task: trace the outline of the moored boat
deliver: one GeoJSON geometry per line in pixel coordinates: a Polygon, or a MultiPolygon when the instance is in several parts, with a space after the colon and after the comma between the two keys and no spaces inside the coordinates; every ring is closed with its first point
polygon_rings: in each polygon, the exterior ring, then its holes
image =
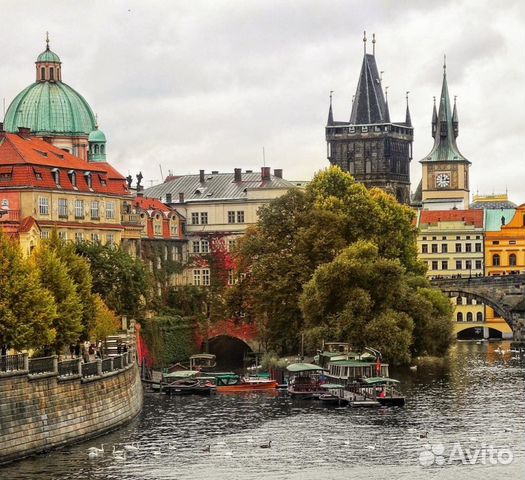
{"type": "Polygon", "coordinates": [[[194,370],[183,370],[163,375],[163,380],[162,391],[169,395],[210,395],[216,391],[215,385],[207,378],[200,377],[201,372],[194,370]]]}
{"type": "Polygon", "coordinates": [[[321,404],[328,406],[346,406],[349,404],[349,400],[344,397],[344,385],[338,384],[329,384],[322,384],[321,387],[324,391],[319,397],[321,404]]]}
{"type": "Polygon", "coordinates": [[[320,375],[324,372],[323,368],[317,365],[306,363],[295,363],[287,366],[287,371],[291,374],[288,385],[288,393],[293,398],[297,398],[308,399],[318,397],[324,393],[327,393],[321,388],[320,375]]]}
{"type": "Polygon", "coordinates": [[[276,390],[278,383],[274,380],[267,378],[256,378],[252,377],[244,378],[239,375],[231,373],[227,373],[223,374],[212,374],[211,378],[214,378],[216,389],[219,392],[248,392],[255,391],[276,390]]]}

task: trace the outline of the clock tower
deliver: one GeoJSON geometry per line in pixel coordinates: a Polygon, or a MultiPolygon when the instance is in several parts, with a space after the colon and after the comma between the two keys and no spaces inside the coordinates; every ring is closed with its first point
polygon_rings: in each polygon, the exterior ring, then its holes
{"type": "Polygon", "coordinates": [[[456,102],[454,98],[453,110],[450,103],[446,74],[446,64],[444,64],[443,81],[438,111],[434,100],[432,123],[432,135],[434,139],[434,144],[430,153],[420,161],[422,165],[422,205],[424,209],[434,210],[457,209],[468,209],[469,203],[469,167],[471,162],[462,155],[457,147],[456,140],[459,133],[459,126],[456,102]]]}

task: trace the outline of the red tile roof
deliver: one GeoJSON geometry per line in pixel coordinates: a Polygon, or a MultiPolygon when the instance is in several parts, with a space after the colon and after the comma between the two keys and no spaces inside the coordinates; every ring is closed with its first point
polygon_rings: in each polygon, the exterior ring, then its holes
{"type": "Polygon", "coordinates": [[[471,210],[438,210],[434,211],[430,210],[422,210],[420,213],[420,217],[419,224],[436,224],[439,222],[456,222],[461,221],[479,228],[483,227],[483,209],[473,209],[471,210]]]}
{"type": "Polygon", "coordinates": [[[89,192],[118,195],[126,195],[130,194],[123,176],[107,163],[98,163],[88,162],[56,147],[45,141],[33,136],[26,137],[2,132],[0,136],[0,189],[25,188],[31,187],[35,188],[72,191],[89,192]],[[72,170],[76,173],[76,189],[72,184],[67,173],[72,170]],[[58,169],[60,185],[57,185],[53,176],[52,169],[58,169]],[[86,171],[91,173],[92,183],[91,190],[88,186],[85,175],[86,171]]]}
{"type": "Polygon", "coordinates": [[[141,196],[137,196],[134,200],[134,206],[138,207],[144,210],[158,210],[162,212],[168,212],[172,210],[158,199],[141,196]]]}

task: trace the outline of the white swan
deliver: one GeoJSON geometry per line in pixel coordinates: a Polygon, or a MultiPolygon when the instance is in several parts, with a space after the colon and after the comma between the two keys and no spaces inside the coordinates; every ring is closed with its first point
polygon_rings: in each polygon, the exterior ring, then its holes
{"type": "Polygon", "coordinates": [[[126,452],[135,452],[139,451],[139,448],[137,443],[134,442],[128,445],[124,445],[123,447],[126,452]]]}
{"type": "Polygon", "coordinates": [[[161,449],[155,449],[157,450],[153,450],[152,453],[155,456],[159,456],[163,453],[159,450],[161,449]]]}
{"type": "Polygon", "coordinates": [[[177,448],[176,444],[172,443],[171,441],[168,445],[168,449],[171,450],[176,450],[177,448]]]}

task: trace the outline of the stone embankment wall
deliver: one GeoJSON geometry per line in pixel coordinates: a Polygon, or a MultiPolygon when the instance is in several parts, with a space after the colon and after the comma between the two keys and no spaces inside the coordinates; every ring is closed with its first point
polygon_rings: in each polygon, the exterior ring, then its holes
{"type": "Polygon", "coordinates": [[[83,371],[79,360],[77,370],[65,369],[54,358],[51,364],[55,366],[50,372],[40,366],[37,373],[30,373],[32,369],[30,362],[26,358],[24,370],[0,371],[0,464],[57,447],[87,439],[117,428],[134,418],[142,410],[143,394],[139,371],[131,351],[126,359],[122,358],[93,362],[94,368],[83,371]]]}

